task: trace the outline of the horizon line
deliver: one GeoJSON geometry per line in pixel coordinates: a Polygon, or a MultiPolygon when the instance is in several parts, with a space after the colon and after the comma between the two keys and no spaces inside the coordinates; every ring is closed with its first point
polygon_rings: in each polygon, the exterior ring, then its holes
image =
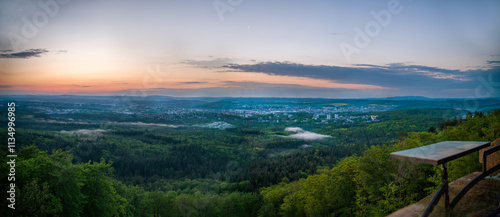
{"type": "MultiPolygon", "coordinates": [[[[353,98],[355,97],[347,98],[337,98],[315,97],[294,97],[272,96],[181,96],[159,95],[138,96],[126,95],[85,95],[63,94],[1,94],[0,92],[0,97],[9,97],[9,96],[13,97],[18,96],[63,96],[86,97],[132,97],[136,98],[159,97],[182,98],[271,98],[294,99],[380,99],[401,98],[399,99],[415,97],[414,98],[419,98],[435,100],[444,99],[459,99],[466,100],[489,99],[499,99],[500,96],[494,97],[495,96],[489,97],[440,97],[440,98],[420,96],[421,95],[405,96],[398,96],[376,97],[365,97],[353,98]]],[[[413,100],[419,100],[415,99],[413,100]]]]}

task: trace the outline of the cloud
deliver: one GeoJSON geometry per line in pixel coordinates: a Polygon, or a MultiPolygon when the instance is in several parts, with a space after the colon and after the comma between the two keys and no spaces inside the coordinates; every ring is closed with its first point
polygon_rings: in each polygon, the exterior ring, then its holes
{"type": "Polygon", "coordinates": [[[279,97],[302,98],[312,98],[316,97],[327,98],[351,98],[378,97],[393,96],[394,92],[393,90],[367,90],[349,89],[333,88],[313,87],[304,85],[290,84],[279,84],[259,82],[249,82],[225,81],[218,87],[194,88],[184,88],[180,89],[176,88],[155,88],[144,90],[125,90],[109,93],[109,95],[126,95],[133,92],[148,95],[161,95],[183,97],[268,97],[279,97]]]}
{"type": "Polygon", "coordinates": [[[303,130],[302,128],[298,127],[287,127],[286,129],[285,127],[285,132],[292,132],[296,133],[288,136],[281,136],[285,138],[290,138],[306,140],[316,140],[328,138],[331,138],[331,136],[327,135],[319,134],[312,132],[303,130]]]}
{"type": "Polygon", "coordinates": [[[10,50],[2,50],[0,53],[0,58],[16,58],[25,59],[35,57],[40,57],[42,53],[43,54],[48,53],[49,51],[45,49],[30,49],[28,50],[27,50],[19,52],[13,52],[10,50]]]}
{"type": "Polygon", "coordinates": [[[359,64],[348,67],[321,65],[309,65],[287,62],[261,62],[253,64],[228,64],[223,67],[234,72],[245,72],[262,73],[270,75],[301,77],[317,79],[322,79],[337,83],[374,85],[382,87],[391,88],[401,92],[414,93],[418,91],[427,90],[433,93],[441,92],[446,89],[473,89],[477,87],[481,78],[493,77],[495,81],[500,75],[500,67],[495,67],[483,69],[467,70],[465,71],[418,65],[411,65],[400,63],[396,63],[385,65],[381,65],[359,64]]]}
{"type": "MultiPolygon", "coordinates": [[[[425,97],[473,97],[477,94],[473,91],[464,90],[474,90],[486,80],[491,84],[500,79],[500,67],[497,61],[488,61],[489,65],[479,68],[472,68],[465,70],[459,70],[406,63],[393,63],[385,65],[361,64],[346,66],[322,65],[310,65],[285,61],[265,62],[251,61],[247,63],[239,63],[233,58],[220,58],[206,61],[189,60],[183,63],[202,68],[218,68],[220,72],[229,72],[260,73],[275,76],[286,76],[300,78],[306,78],[326,80],[332,83],[332,88],[320,88],[312,89],[308,86],[297,86],[281,84],[273,84],[254,82],[223,82],[225,88],[237,88],[255,91],[259,88],[273,92],[279,92],[279,95],[285,95],[282,90],[288,90],[305,97],[310,95],[314,92],[322,97],[330,98],[330,94],[339,95],[341,92],[355,98],[363,91],[349,92],[336,89],[332,94],[334,84],[353,85],[369,85],[394,92],[384,92],[388,95],[412,95],[426,91],[425,97]],[[318,93],[320,89],[327,92],[318,93]]],[[[490,96],[497,96],[500,91],[500,87],[490,85],[486,88],[490,96]]],[[[377,96],[385,91],[363,92],[368,96],[377,96]]],[[[375,89],[373,88],[355,88],[359,89],[375,89]]]]}
{"type": "Polygon", "coordinates": [[[207,60],[187,60],[180,63],[186,64],[200,68],[218,68],[223,67],[223,66],[235,61],[235,59],[229,58],[217,58],[219,59],[207,60]]]}
{"type": "Polygon", "coordinates": [[[299,127],[286,127],[284,131],[287,132],[295,132],[295,133],[299,132],[303,132],[305,131],[301,128],[299,127]]]}
{"type": "Polygon", "coordinates": [[[397,90],[393,89],[350,89],[338,88],[316,87],[297,84],[292,84],[238,81],[220,81],[221,85],[216,87],[194,88],[163,88],[141,89],[126,89],[118,91],[102,92],[75,92],[72,94],[83,95],[122,95],[149,96],[158,95],[180,97],[275,97],[298,98],[381,98],[395,96],[414,96],[418,95],[427,97],[438,98],[475,98],[496,97],[500,96],[500,71],[495,72],[490,71],[483,73],[477,73],[472,81],[459,81],[453,80],[453,84],[434,85],[422,87],[400,86],[397,90]]]}
{"type": "Polygon", "coordinates": [[[443,92],[450,93],[469,93],[473,91],[475,91],[475,89],[447,89],[443,90],[443,92]]]}
{"type": "Polygon", "coordinates": [[[0,88],[10,88],[14,86],[8,85],[0,85],[0,88]]]}
{"type": "Polygon", "coordinates": [[[179,82],[182,84],[204,84],[208,82],[202,82],[194,81],[192,82],[179,82]]]}
{"type": "Polygon", "coordinates": [[[294,84],[274,83],[257,82],[239,81],[222,81],[221,83],[226,87],[234,87],[244,89],[250,89],[271,88],[313,88],[310,86],[294,84]]]}
{"type": "Polygon", "coordinates": [[[305,77],[317,79],[324,79],[342,83],[350,83],[373,84],[374,81],[380,84],[390,85],[396,81],[403,81],[408,78],[421,80],[431,78],[439,79],[462,80],[466,80],[462,72],[457,70],[451,70],[418,65],[390,64],[386,66],[382,66],[365,64],[360,64],[353,67],[330,66],[324,65],[308,65],[286,62],[264,62],[255,64],[228,64],[222,67],[237,70],[235,71],[249,72],[266,73],[264,74],[287,76],[305,77]],[[383,79],[390,79],[383,82],[378,82],[383,79]]]}
{"type": "Polygon", "coordinates": [[[487,60],[487,64],[496,65],[500,64],[500,61],[493,61],[489,60],[488,62],[487,60]]]}

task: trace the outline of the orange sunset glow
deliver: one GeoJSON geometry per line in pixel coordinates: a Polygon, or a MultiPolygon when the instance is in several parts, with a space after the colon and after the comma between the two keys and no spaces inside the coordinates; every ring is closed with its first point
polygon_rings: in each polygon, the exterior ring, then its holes
{"type": "MultiPolygon", "coordinates": [[[[282,5],[275,3],[263,6],[258,2],[245,4],[238,12],[221,15],[210,3],[188,4],[173,2],[152,1],[144,4],[138,2],[123,4],[111,1],[95,3],[74,2],[58,5],[57,11],[51,11],[48,20],[34,20],[35,15],[48,12],[38,5],[11,4],[7,7],[23,11],[7,10],[2,14],[4,22],[0,30],[4,37],[0,41],[0,94],[9,95],[25,94],[128,95],[133,89],[147,94],[181,96],[226,96],[230,93],[241,91],[238,96],[258,97],[262,96],[293,97],[295,93],[303,93],[309,97],[343,98],[382,97],[422,93],[428,97],[462,97],[474,94],[474,88],[481,84],[480,79],[498,80],[498,60],[500,45],[492,33],[499,30],[498,19],[483,19],[486,14],[498,18],[498,13],[489,13],[499,4],[490,2],[456,9],[443,18],[443,13],[426,10],[430,5],[425,2],[413,2],[409,5],[400,5],[398,13],[385,18],[356,16],[345,11],[354,10],[360,13],[378,8],[372,3],[358,6],[355,10],[347,2],[319,3],[313,8],[324,8],[313,13],[301,10],[313,5],[282,5]],[[462,17],[463,11],[471,7],[484,8],[484,12],[474,17],[462,17]],[[454,31],[440,27],[456,25],[463,25],[454,31]],[[379,22],[374,30],[364,28],[365,24],[372,24],[379,22]],[[415,16],[420,9],[425,11],[428,17],[415,16]],[[481,20],[481,25],[472,25],[474,19],[481,20]],[[429,35],[420,33],[432,28],[429,35]]],[[[381,10],[387,6],[380,4],[381,10]]]]}

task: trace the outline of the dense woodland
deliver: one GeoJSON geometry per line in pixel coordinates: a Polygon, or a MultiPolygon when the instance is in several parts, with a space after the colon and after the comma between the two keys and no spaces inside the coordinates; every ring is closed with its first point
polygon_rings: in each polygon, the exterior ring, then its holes
{"type": "MultiPolygon", "coordinates": [[[[406,109],[387,112],[373,113],[379,116],[380,121],[347,125],[308,126],[308,130],[332,136],[328,139],[308,141],[281,137],[285,126],[276,124],[260,125],[241,124],[237,127],[224,130],[186,127],[170,128],[108,125],[88,125],[89,130],[102,129],[97,133],[88,135],[68,134],[53,130],[25,127],[16,129],[16,138],[19,150],[16,166],[16,190],[18,197],[16,203],[16,216],[373,216],[382,216],[419,200],[436,189],[439,183],[440,171],[438,167],[389,159],[389,152],[416,147],[447,140],[465,140],[492,141],[500,136],[500,111],[468,113],[465,117],[452,118],[455,112],[444,109],[406,109]]],[[[477,153],[449,162],[450,179],[455,179],[481,168],[477,153]]],[[[8,164],[1,164],[1,196],[6,199],[8,164]]],[[[0,210],[8,216],[14,213],[6,210],[8,200],[2,200],[0,210]]],[[[3,146],[0,154],[2,162],[6,162],[6,150],[3,146]]],[[[7,130],[1,129],[0,138],[6,142],[7,130]]],[[[236,117],[227,117],[242,121],[236,117]]]]}

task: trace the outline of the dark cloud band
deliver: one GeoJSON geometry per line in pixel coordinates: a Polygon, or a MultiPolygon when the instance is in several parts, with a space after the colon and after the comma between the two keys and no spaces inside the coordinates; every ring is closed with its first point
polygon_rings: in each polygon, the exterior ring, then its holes
{"type": "Polygon", "coordinates": [[[441,91],[445,89],[453,89],[476,88],[478,84],[478,77],[483,77],[492,76],[496,78],[500,77],[500,71],[498,67],[487,69],[460,71],[420,65],[409,65],[397,63],[380,66],[381,65],[370,65],[366,64],[349,67],[318,65],[309,65],[287,62],[263,62],[254,64],[227,64],[222,67],[235,72],[245,72],[262,73],[271,75],[301,77],[329,80],[336,83],[376,85],[381,87],[394,88],[401,90],[418,90],[441,91]]]}
{"type": "Polygon", "coordinates": [[[43,54],[48,53],[49,51],[45,49],[31,49],[27,50],[19,52],[13,52],[9,50],[3,50],[0,54],[0,58],[14,58],[25,59],[35,57],[39,57],[43,54]]]}

